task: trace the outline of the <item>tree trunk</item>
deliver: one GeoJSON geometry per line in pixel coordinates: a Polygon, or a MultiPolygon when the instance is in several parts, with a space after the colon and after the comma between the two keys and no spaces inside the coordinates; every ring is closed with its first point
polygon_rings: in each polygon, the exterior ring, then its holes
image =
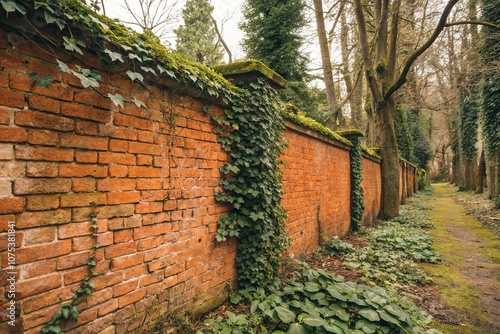
{"type": "Polygon", "coordinates": [[[399,158],[395,132],[394,121],[395,104],[393,97],[389,98],[376,106],[372,104],[372,108],[376,111],[373,114],[376,128],[377,128],[376,138],[377,144],[381,149],[380,154],[382,159],[381,166],[382,184],[381,207],[379,218],[384,219],[391,218],[397,216],[399,212],[399,158]]]}
{"type": "Polygon", "coordinates": [[[324,81],[326,91],[329,113],[334,116],[332,124],[334,131],[337,127],[338,121],[338,117],[342,115],[336,115],[337,104],[333,76],[332,66],[330,56],[330,51],[328,45],[328,41],[325,26],[323,8],[322,0],[314,0],[315,15],[317,27],[317,32],[320,48],[324,81]]]}

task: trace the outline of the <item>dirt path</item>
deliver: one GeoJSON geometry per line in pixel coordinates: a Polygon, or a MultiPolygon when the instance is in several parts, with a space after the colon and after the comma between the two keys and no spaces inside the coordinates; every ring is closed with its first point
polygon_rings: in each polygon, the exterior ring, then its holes
{"type": "Polygon", "coordinates": [[[500,333],[500,241],[492,232],[484,228],[476,218],[466,214],[466,210],[453,199],[454,188],[446,184],[432,184],[434,194],[431,199],[433,207],[429,214],[436,228],[429,231],[434,239],[434,248],[442,255],[443,261],[439,264],[425,267],[435,278],[437,293],[445,307],[443,311],[446,315],[442,317],[436,316],[440,328],[446,333],[455,334],[479,333],[492,334],[500,333]]]}

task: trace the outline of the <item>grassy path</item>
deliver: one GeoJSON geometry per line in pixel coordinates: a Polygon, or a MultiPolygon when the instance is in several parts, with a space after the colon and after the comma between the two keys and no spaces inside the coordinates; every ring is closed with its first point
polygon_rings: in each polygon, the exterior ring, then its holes
{"type": "Polygon", "coordinates": [[[443,261],[437,265],[426,266],[426,268],[435,279],[438,293],[443,302],[456,313],[454,317],[460,324],[456,325],[437,323],[437,327],[446,333],[455,334],[493,334],[500,333],[500,242],[493,233],[483,227],[481,223],[474,217],[466,214],[466,210],[451,197],[456,189],[446,184],[432,184],[433,192],[432,203],[433,209],[428,213],[436,227],[429,231],[434,239],[434,249],[442,255],[443,261]]]}

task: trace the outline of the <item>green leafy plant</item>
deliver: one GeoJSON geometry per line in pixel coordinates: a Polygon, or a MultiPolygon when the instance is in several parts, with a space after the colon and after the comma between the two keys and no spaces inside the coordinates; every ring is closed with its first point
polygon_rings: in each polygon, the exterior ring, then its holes
{"type": "Polygon", "coordinates": [[[397,295],[393,292],[379,287],[371,287],[345,281],[342,277],[333,275],[324,270],[315,270],[303,265],[290,274],[291,278],[287,280],[276,280],[265,287],[250,287],[239,292],[242,300],[246,300],[250,305],[250,315],[237,315],[229,313],[226,319],[219,318],[206,321],[207,329],[197,332],[206,334],[221,333],[270,333],[274,334],[293,333],[311,334],[332,333],[442,333],[434,329],[426,329],[432,319],[423,313],[410,301],[397,295]]]}
{"type": "Polygon", "coordinates": [[[217,200],[230,203],[233,207],[232,212],[223,216],[219,221],[217,240],[222,241],[231,236],[238,236],[238,250],[236,261],[240,285],[264,285],[275,277],[282,262],[282,254],[288,243],[284,226],[285,212],[281,204],[282,193],[281,182],[282,175],[279,166],[279,158],[285,145],[285,141],[282,131],[284,124],[280,114],[280,106],[276,93],[263,78],[247,85],[245,95],[230,98],[231,108],[225,110],[225,119],[213,117],[220,126],[219,139],[224,149],[230,153],[231,161],[222,166],[221,171],[226,177],[220,182],[224,190],[215,195],[217,200]]]}
{"type": "Polygon", "coordinates": [[[323,245],[322,249],[326,252],[330,254],[341,255],[352,253],[356,251],[355,247],[351,244],[347,242],[342,241],[338,236],[335,236],[323,245]]]}

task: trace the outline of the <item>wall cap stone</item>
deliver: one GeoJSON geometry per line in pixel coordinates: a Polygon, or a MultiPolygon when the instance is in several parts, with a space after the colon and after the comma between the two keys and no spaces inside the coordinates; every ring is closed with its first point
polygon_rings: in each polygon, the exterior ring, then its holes
{"type": "Polygon", "coordinates": [[[233,83],[236,83],[244,81],[252,81],[259,77],[262,77],[266,79],[272,87],[279,89],[286,88],[288,85],[287,81],[279,74],[268,67],[258,60],[245,60],[241,61],[237,61],[230,64],[218,65],[212,66],[212,69],[220,74],[233,83]]]}

